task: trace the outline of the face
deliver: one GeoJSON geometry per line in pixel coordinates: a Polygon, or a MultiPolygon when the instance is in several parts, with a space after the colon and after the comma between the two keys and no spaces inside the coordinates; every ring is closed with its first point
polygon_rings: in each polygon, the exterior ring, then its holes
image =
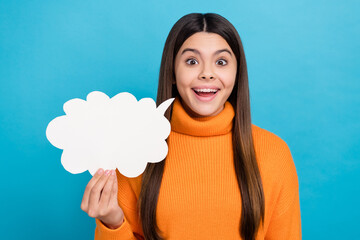
{"type": "Polygon", "coordinates": [[[198,32],[189,37],[183,44],[176,55],[175,62],[175,78],[177,89],[180,95],[182,103],[190,116],[195,117],[200,117],[215,116],[223,110],[224,106],[234,87],[237,68],[236,58],[226,40],[219,35],[214,33],[202,32],[198,32]]]}

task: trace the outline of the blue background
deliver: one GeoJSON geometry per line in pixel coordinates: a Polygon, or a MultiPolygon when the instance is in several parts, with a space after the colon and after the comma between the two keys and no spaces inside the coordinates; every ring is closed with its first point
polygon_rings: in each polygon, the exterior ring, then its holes
{"type": "Polygon", "coordinates": [[[158,75],[163,47],[168,33],[175,22],[184,15],[191,12],[214,12],[223,15],[237,28],[243,42],[248,64],[253,123],[278,135],[287,142],[292,153],[299,177],[303,239],[353,239],[358,237],[359,204],[360,160],[360,89],[359,68],[360,33],[360,1],[319,0],[295,1],[278,0],[268,1],[156,1],[68,1],[33,0],[29,1],[0,1],[0,82],[1,212],[0,224],[2,239],[93,239],[95,223],[80,207],[83,191],[90,177],[89,172],[73,175],[64,170],[60,162],[61,150],[54,147],[46,140],[45,131],[47,124],[54,118],[64,114],[62,107],[67,100],[74,98],[85,98],[88,93],[95,90],[103,91],[111,97],[122,91],[132,92],[138,99],[145,97],[156,98],[158,75]]]}

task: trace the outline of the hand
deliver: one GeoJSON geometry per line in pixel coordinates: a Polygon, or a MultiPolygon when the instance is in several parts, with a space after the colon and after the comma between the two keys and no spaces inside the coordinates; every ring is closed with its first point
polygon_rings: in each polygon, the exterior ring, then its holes
{"type": "Polygon", "coordinates": [[[97,218],[103,222],[108,228],[115,229],[121,226],[124,220],[124,215],[123,211],[118,204],[117,197],[118,187],[117,183],[117,179],[115,170],[106,170],[105,172],[100,168],[94,175],[88,183],[85,190],[82,201],[81,205],[81,209],[87,213],[90,217],[97,218]]]}

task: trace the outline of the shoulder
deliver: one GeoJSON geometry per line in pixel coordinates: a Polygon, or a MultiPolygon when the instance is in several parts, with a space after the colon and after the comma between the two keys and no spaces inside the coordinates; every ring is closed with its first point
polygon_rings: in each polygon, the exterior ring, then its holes
{"type": "Polygon", "coordinates": [[[264,178],[273,178],[273,180],[277,181],[282,179],[287,181],[292,180],[293,184],[296,184],[297,180],[297,175],[294,161],[289,147],[287,143],[280,137],[274,133],[253,124],[252,125],[252,130],[254,146],[255,151],[260,170],[264,178]]]}
{"type": "Polygon", "coordinates": [[[252,131],[254,146],[256,151],[260,154],[265,154],[269,156],[276,157],[283,157],[284,154],[289,154],[290,150],[288,144],[280,137],[274,133],[260,127],[253,124],[252,125],[252,131]]]}
{"type": "Polygon", "coordinates": [[[256,125],[252,124],[251,123],[252,129],[252,131],[254,142],[255,143],[266,147],[267,145],[271,145],[272,150],[274,147],[277,148],[287,147],[287,145],[285,141],[280,137],[274,133],[267,130],[256,125]]]}
{"type": "Polygon", "coordinates": [[[299,184],[298,177],[294,161],[288,144],[280,137],[269,131],[254,125],[252,125],[252,130],[256,157],[261,175],[265,198],[266,211],[265,215],[271,216],[271,219],[280,219],[279,216],[286,220],[286,212],[292,212],[289,214],[297,214],[299,210],[299,184]]]}

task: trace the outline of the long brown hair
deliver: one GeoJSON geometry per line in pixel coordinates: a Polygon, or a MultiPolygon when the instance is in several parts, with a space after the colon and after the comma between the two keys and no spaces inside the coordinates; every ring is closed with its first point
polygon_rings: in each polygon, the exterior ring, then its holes
{"type": "MultiPolygon", "coordinates": [[[[179,96],[175,83],[174,64],[175,57],[185,40],[195,33],[200,32],[208,32],[218,34],[224,38],[227,42],[236,56],[237,62],[237,71],[234,88],[228,100],[234,108],[235,113],[232,132],[233,139],[232,139],[234,158],[234,164],[239,188],[241,193],[242,205],[241,219],[239,229],[239,233],[242,238],[246,240],[254,240],[259,228],[260,222],[264,223],[264,214],[265,208],[263,188],[260,174],[256,159],[252,136],[248,79],[246,60],[240,36],[232,24],[226,18],[214,13],[192,13],[184,16],[177,21],[170,31],[164,46],[160,69],[157,97],[157,105],[168,99],[179,96]]],[[[156,208],[166,159],[158,163],[148,163],[142,178],[141,190],[138,203],[138,207],[145,239],[154,240],[158,240],[162,239],[161,234],[156,221],[156,208]]],[[[172,104],[164,115],[169,121],[171,120],[172,104]]]]}

